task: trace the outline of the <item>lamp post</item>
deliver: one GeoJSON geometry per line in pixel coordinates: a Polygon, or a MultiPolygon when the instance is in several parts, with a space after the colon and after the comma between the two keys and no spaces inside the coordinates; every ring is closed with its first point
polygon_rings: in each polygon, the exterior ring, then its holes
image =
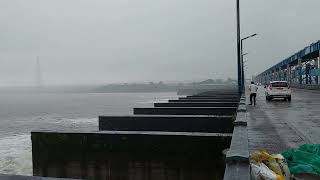
{"type": "Polygon", "coordinates": [[[255,36],[259,34],[256,33],[254,34],[253,34],[249,36],[245,37],[240,40],[241,56],[240,60],[241,68],[241,92],[244,93],[245,87],[244,72],[243,57],[243,56],[247,54],[243,54],[243,41],[250,38],[254,37],[255,36]]]}
{"type": "Polygon", "coordinates": [[[237,61],[238,77],[238,91],[240,97],[241,95],[242,89],[242,85],[241,70],[242,72],[241,67],[241,60],[240,43],[240,7],[239,7],[240,5],[239,0],[236,0],[237,17],[237,61]]]}

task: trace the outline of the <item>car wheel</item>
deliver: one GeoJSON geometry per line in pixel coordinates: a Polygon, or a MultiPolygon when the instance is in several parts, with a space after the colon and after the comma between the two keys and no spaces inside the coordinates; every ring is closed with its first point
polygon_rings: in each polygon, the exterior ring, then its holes
{"type": "Polygon", "coordinates": [[[290,100],[291,102],[291,96],[290,96],[287,98],[289,102],[290,100]]]}

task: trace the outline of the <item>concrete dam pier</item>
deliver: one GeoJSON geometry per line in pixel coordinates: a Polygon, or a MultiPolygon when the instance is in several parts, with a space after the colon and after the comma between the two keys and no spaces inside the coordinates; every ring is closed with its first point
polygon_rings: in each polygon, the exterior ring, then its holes
{"type": "Polygon", "coordinates": [[[132,130],[135,131],[155,131],[178,132],[197,132],[220,133],[232,133],[233,127],[233,116],[223,116],[189,115],[139,115],[135,116],[99,116],[99,130],[105,130],[128,131],[132,130]]]}
{"type": "Polygon", "coordinates": [[[160,132],[113,131],[91,132],[77,132],[72,131],[64,133],[60,132],[32,132],[33,149],[33,153],[38,155],[33,158],[34,168],[34,173],[41,176],[60,177],[68,177],[90,179],[205,179],[205,180],[222,178],[218,172],[222,173],[224,168],[224,163],[223,158],[220,154],[224,149],[228,148],[230,143],[232,134],[214,133],[160,132]]]}
{"type": "Polygon", "coordinates": [[[33,172],[34,176],[100,180],[104,179],[113,180],[207,180],[221,179],[236,175],[240,172],[234,170],[240,167],[247,167],[247,162],[242,160],[246,158],[246,146],[242,139],[233,139],[234,136],[245,137],[246,133],[236,126],[246,124],[239,116],[239,103],[240,99],[237,95],[237,88],[211,92],[196,96],[187,96],[178,100],[183,102],[155,103],[153,108],[134,108],[134,116],[99,116],[99,130],[86,132],[82,131],[35,131],[31,133],[32,138],[33,172]],[[242,159],[240,164],[236,163],[238,158],[242,159]],[[239,151],[239,147],[244,149],[239,151]]]}

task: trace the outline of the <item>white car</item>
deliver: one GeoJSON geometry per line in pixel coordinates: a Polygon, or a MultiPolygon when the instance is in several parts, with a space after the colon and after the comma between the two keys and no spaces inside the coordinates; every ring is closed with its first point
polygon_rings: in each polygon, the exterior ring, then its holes
{"type": "Polygon", "coordinates": [[[287,81],[271,81],[266,87],[265,85],[266,90],[265,93],[267,102],[275,98],[284,98],[284,100],[292,101],[291,100],[291,90],[289,86],[287,81]]]}

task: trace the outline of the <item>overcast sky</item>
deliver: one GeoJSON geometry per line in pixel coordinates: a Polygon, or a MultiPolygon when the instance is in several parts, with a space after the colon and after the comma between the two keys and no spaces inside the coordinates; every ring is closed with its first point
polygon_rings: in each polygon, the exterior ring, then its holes
{"type": "MultiPolygon", "coordinates": [[[[92,84],[117,82],[194,80],[210,78],[236,78],[236,33],[235,0],[0,0],[0,86],[9,85],[33,85],[36,80],[36,57],[40,58],[42,77],[44,84],[92,84]]],[[[248,62],[248,75],[256,74],[285,58],[309,44],[320,39],[319,0],[241,0],[241,14],[242,36],[258,33],[258,37],[245,41],[244,48],[249,54],[245,57],[248,62]]]]}

